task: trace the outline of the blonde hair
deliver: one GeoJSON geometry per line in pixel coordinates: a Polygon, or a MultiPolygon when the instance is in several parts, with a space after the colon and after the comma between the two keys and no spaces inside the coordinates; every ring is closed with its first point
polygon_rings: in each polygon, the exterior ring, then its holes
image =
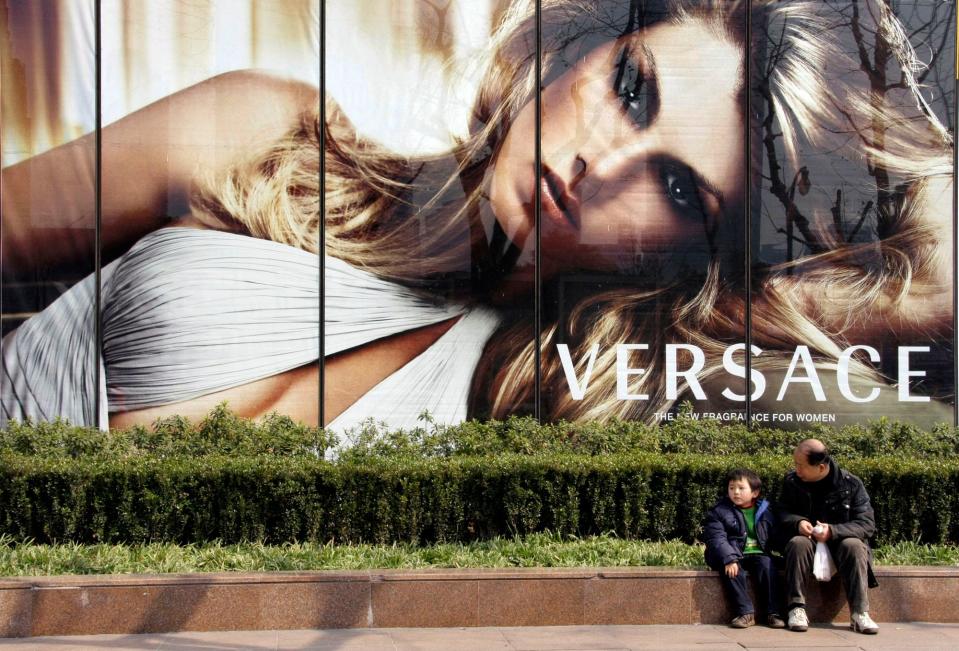
{"type": "MultiPolygon", "coordinates": [[[[201,219],[311,251],[319,250],[319,205],[320,137],[325,136],[325,253],[405,285],[428,287],[430,280],[462,270],[472,251],[485,249],[485,258],[505,255],[486,235],[488,176],[500,144],[518,112],[536,96],[536,14],[533,0],[513,2],[490,41],[486,71],[475,105],[470,135],[445,156],[401,157],[358,135],[332,99],[325,99],[326,124],[311,114],[286,138],[215,184],[196,191],[192,207],[201,219]]],[[[661,0],[663,19],[673,22],[699,19],[722,37],[745,46],[747,13],[752,5],[753,21],[781,21],[784,46],[768,79],[769,106],[780,127],[786,156],[797,168],[801,139],[825,148],[818,135],[853,123],[885,129],[877,143],[853,146],[853,153],[902,177],[910,188],[895,215],[893,233],[876,244],[855,245],[834,241],[815,255],[771,269],[760,282],[752,306],[753,341],[758,345],[786,351],[797,345],[808,345],[822,364],[834,363],[845,343],[846,327],[821,320],[805,299],[809,285],[829,286],[861,314],[878,300],[904,296],[917,278],[929,279],[936,234],[919,219],[926,206],[924,177],[951,173],[951,138],[925,106],[925,120],[909,120],[858,89],[834,89],[835,81],[824,77],[825,63],[847,59],[834,39],[826,35],[816,1],[661,0]],[[864,247],[877,248],[882,263],[866,269],[847,261],[851,251],[864,247]]],[[[629,418],[650,421],[671,405],[665,395],[663,355],[654,353],[630,390],[650,395],[648,401],[621,401],[615,396],[615,343],[645,342],[651,351],[662,351],[667,342],[699,345],[708,360],[703,379],[719,372],[725,347],[745,338],[746,308],[743,288],[717,258],[709,263],[703,279],[650,289],[624,286],[581,299],[566,321],[546,324],[540,336],[544,417],[555,420],[629,418]],[[572,400],[555,348],[560,342],[569,343],[580,373],[587,362],[582,352],[599,343],[589,390],[582,400],[572,400]]],[[[528,321],[508,323],[488,344],[474,377],[470,414],[499,417],[530,410],[537,347],[528,321]]],[[[548,81],[560,68],[561,53],[584,35],[608,41],[643,25],[635,24],[632,3],[605,3],[598,0],[542,0],[542,75],[548,81]]],[[[884,1],[878,0],[880,37],[887,39],[904,68],[911,91],[923,101],[915,83],[916,57],[884,1]]],[[[782,356],[767,356],[753,366],[783,366],[782,356]]],[[[864,377],[876,376],[870,366],[859,364],[855,370],[864,377]]]]}

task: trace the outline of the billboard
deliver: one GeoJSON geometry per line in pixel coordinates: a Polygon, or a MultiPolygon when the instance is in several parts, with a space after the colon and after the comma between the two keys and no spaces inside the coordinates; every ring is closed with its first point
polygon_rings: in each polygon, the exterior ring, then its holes
{"type": "Polygon", "coordinates": [[[222,401],[247,417],[276,411],[344,431],[372,420],[412,428],[427,414],[438,423],[531,414],[545,421],[629,419],[667,423],[686,402],[695,416],[792,428],[890,418],[926,426],[955,419],[955,2],[948,0],[807,1],[703,0],[379,2],[226,0],[94,3],[62,0],[46,3],[4,3],[2,286],[2,420],[63,418],[101,427],[149,423],[162,415],[200,416],[222,401]]]}

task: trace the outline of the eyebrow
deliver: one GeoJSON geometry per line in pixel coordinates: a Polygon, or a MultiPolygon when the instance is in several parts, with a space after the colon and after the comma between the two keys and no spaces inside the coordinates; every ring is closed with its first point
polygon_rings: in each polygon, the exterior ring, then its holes
{"type": "Polygon", "coordinates": [[[661,90],[656,59],[652,51],[646,42],[642,42],[641,47],[644,57],[644,72],[643,77],[652,83],[653,87],[652,95],[655,99],[654,105],[650,107],[649,124],[652,124],[658,117],[661,104],[659,99],[661,96],[661,90]]]}
{"type": "Polygon", "coordinates": [[[726,208],[726,199],[724,193],[714,184],[693,167],[689,165],[686,165],[697,184],[704,190],[715,197],[719,205],[720,212],[725,214],[726,208]]]}
{"type": "Polygon", "coordinates": [[[698,187],[715,197],[718,204],[718,211],[716,215],[711,215],[705,210],[703,210],[704,227],[706,232],[706,236],[712,253],[716,254],[715,243],[715,238],[720,222],[725,221],[727,214],[727,208],[725,196],[721,190],[698,171],[690,165],[683,163],[679,163],[685,166],[693,178],[698,187]]]}

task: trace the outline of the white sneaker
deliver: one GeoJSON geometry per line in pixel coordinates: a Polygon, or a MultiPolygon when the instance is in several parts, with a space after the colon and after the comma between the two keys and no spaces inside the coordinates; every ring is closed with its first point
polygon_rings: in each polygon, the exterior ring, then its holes
{"type": "Polygon", "coordinates": [[[809,621],[805,609],[802,607],[794,607],[789,612],[787,625],[790,631],[803,632],[808,630],[809,621]]]}
{"type": "Polygon", "coordinates": [[[873,621],[867,612],[856,612],[851,615],[851,622],[850,626],[853,631],[865,634],[877,634],[879,629],[878,625],[873,621]]]}

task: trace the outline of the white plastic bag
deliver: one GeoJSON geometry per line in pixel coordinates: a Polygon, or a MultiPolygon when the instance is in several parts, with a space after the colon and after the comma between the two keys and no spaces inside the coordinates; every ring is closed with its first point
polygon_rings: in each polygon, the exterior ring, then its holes
{"type": "Polygon", "coordinates": [[[825,543],[821,542],[817,542],[814,559],[813,568],[813,573],[817,580],[824,582],[828,582],[836,574],[837,570],[829,549],[825,543]]]}

